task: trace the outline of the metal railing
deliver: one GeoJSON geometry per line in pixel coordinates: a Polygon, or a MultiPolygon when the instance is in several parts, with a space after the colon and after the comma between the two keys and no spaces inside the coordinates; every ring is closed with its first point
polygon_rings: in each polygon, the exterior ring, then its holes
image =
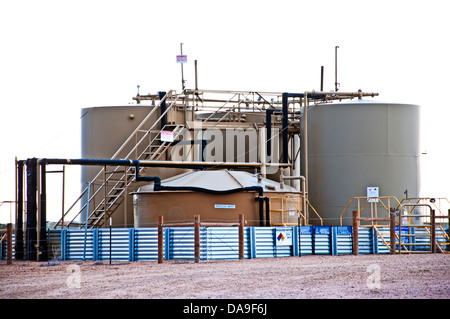
{"type": "Polygon", "coordinates": [[[306,213],[306,207],[303,207],[303,205],[307,205],[316,215],[320,222],[320,225],[323,226],[323,220],[319,214],[312,205],[307,198],[302,195],[297,197],[297,204],[290,196],[287,195],[283,196],[278,196],[270,197],[270,226],[286,226],[309,225],[309,218],[306,213]],[[297,222],[289,222],[288,219],[289,213],[290,215],[294,209],[297,214],[298,220],[297,222]],[[272,200],[279,200],[279,204],[280,208],[272,208],[272,200]],[[277,220],[280,222],[274,222],[273,215],[278,215],[277,220]]]}
{"type": "Polygon", "coordinates": [[[343,221],[343,216],[347,211],[354,201],[357,201],[357,208],[358,216],[360,216],[364,209],[369,205],[370,207],[370,211],[371,225],[377,225],[377,220],[375,220],[379,218],[378,207],[385,215],[380,217],[389,217],[389,213],[391,212],[391,203],[397,206],[400,205],[400,201],[394,196],[382,196],[380,197],[353,197],[348,203],[340,215],[340,224],[342,227],[343,221]]]}
{"type": "Polygon", "coordinates": [[[442,253],[448,253],[448,249],[445,247],[449,245],[450,240],[449,236],[444,227],[450,221],[450,209],[448,215],[439,214],[435,214],[433,203],[420,203],[423,199],[411,199],[414,203],[408,203],[409,200],[403,200],[404,203],[399,202],[394,196],[388,196],[384,197],[355,197],[351,199],[341,214],[340,218],[342,227],[342,217],[354,200],[358,201],[358,210],[353,210],[353,228],[359,227],[359,223],[355,225],[355,218],[359,221],[368,221],[371,225],[363,225],[373,228],[385,246],[396,253],[412,253],[435,252],[438,250],[442,253]],[[391,227],[389,243],[385,239],[384,234],[380,229],[388,225],[391,227]],[[370,202],[370,217],[361,217],[361,213],[368,205],[370,202]],[[428,214],[422,212],[419,214],[414,210],[419,207],[424,207],[430,210],[428,214]],[[377,208],[377,203],[381,206],[385,212],[384,216],[380,217],[377,208]],[[420,223],[413,223],[413,218],[424,218],[420,223]],[[396,208],[391,208],[390,203],[397,203],[396,208]],[[394,220],[388,221],[391,216],[399,219],[396,221],[394,220]],[[378,222],[390,222],[388,224],[378,222]],[[441,220],[448,220],[446,223],[441,220]],[[396,227],[395,233],[393,227],[396,227]],[[390,201],[394,198],[393,202],[390,201]]]}

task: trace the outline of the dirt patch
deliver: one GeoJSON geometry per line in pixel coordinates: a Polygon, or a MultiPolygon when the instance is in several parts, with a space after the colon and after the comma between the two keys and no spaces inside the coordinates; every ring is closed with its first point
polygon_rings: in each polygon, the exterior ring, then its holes
{"type": "Polygon", "coordinates": [[[165,261],[162,265],[155,262],[93,262],[80,262],[68,261],[52,263],[23,261],[14,261],[12,265],[7,265],[5,260],[0,261],[0,292],[3,299],[99,299],[134,299],[138,298],[173,299],[321,299],[329,298],[373,299],[448,299],[450,295],[450,254],[417,254],[415,255],[364,255],[320,256],[316,255],[297,257],[248,259],[240,261],[219,261],[195,263],[191,261],[165,261]]]}

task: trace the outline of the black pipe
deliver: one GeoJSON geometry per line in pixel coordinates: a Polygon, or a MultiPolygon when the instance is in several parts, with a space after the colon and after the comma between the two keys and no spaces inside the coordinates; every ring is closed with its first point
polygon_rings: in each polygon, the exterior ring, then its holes
{"type": "MultiPolygon", "coordinates": [[[[288,163],[288,97],[304,97],[304,93],[291,93],[284,92],[282,95],[282,163],[288,163]]],[[[315,99],[323,99],[327,96],[324,94],[318,94],[312,93],[308,94],[308,98],[315,99]]],[[[267,112],[266,114],[266,122],[267,120],[267,112]]]]}
{"type": "Polygon", "coordinates": [[[282,111],[278,110],[272,109],[266,109],[266,150],[267,156],[271,156],[271,140],[272,136],[271,132],[272,122],[272,117],[273,113],[277,113],[282,111]]]}
{"type": "Polygon", "coordinates": [[[271,109],[267,109],[266,112],[266,153],[269,157],[271,154],[271,119],[273,112],[273,110],[271,109]]]}
{"type": "Polygon", "coordinates": [[[37,253],[36,249],[37,235],[37,222],[36,218],[37,208],[36,196],[37,188],[37,177],[36,170],[37,158],[32,158],[26,160],[27,170],[27,192],[26,233],[26,260],[36,260],[37,253]]]}
{"type": "Polygon", "coordinates": [[[321,77],[320,90],[323,91],[324,75],[324,66],[321,66],[321,77]]]}
{"type": "Polygon", "coordinates": [[[138,161],[136,164],[135,180],[138,181],[154,182],[154,191],[167,190],[175,191],[179,190],[186,191],[196,191],[208,193],[213,194],[230,194],[242,191],[257,191],[260,197],[263,197],[263,187],[259,186],[250,186],[237,188],[233,189],[223,190],[214,190],[200,187],[190,186],[165,186],[161,185],[161,179],[156,176],[139,176],[140,165],[138,161]]]}
{"type": "MultiPolygon", "coordinates": [[[[166,99],[160,103],[160,111],[163,115],[166,110],[166,99]]],[[[161,130],[166,124],[166,114],[162,117],[161,122],[161,130]]],[[[159,91],[158,93],[160,100],[162,100],[166,94],[166,92],[159,91]]]]}
{"type": "Polygon", "coordinates": [[[259,201],[259,210],[260,226],[263,227],[264,225],[264,208],[263,204],[264,198],[260,197],[257,197],[254,199],[259,201]]]}
{"type": "Polygon", "coordinates": [[[46,228],[46,171],[46,162],[41,162],[41,183],[40,206],[41,204],[40,211],[40,216],[39,225],[40,229],[39,236],[39,261],[48,261],[49,254],[48,253],[47,231],[46,228]]]}
{"type": "Polygon", "coordinates": [[[282,148],[282,163],[288,163],[288,93],[283,93],[282,96],[282,139],[283,143],[282,148]]]}
{"type": "Polygon", "coordinates": [[[23,260],[24,256],[24,247],[23,238],[24,240],[23,231],[23,177],[24,161],[17,161],[17,177],[18,181],[17,188],[17,211],[16,222],[15,229],[16,227],[15,238],[15,260],[23,260]]]}
{"type": "Polygon", "coordinates": [[[266,208],[266,226],[269,227],[270,225],[270,198],[268,197],[264,197],[264,200],[266,205],[265,210],[266,208]]]}
{"type": "MultiPolygon", "coordinates": [[[[179,164],[172,164],[168,163],[164,164],[142,163],[137,160],[109,159],[41,159],[39,163],[46,164],[52,164],[67,165],[71,164],[76,165],[98,165],[135,166],[135,177],[136,181],[154,182],[154,191],[165,190],[174,191],[179,190],[196,191],[214,194],[230,194],[243,191],[257,191],[260,198],[264,196],[263,186],[253,186],[238,188],[227,190],[215,190],[198,187],[182,186],[163,186],[159,177],[155,176],[139,176],[139,171],[141,166],[148,167],[156,167],[160,166],[169,167],[187,168],[198,169],[204,169],[204,166],[187,165],[179,164]]],[[[36,166],[37,160],[35,158],[27,160],[27,178],[30,174],[30,178],[27,179],[27,186],[29,183],[31,187],[27,187],[27,194],[28,198],[27,203],[30,207],[27,206],[27,231],[33,229],[28,227],[28,222],[33,223],[33,218],[32,213],[34,210],[34,231],[36,234],[36,166]],[[34,176],[34,208],[33,207],[32,189],[33,187],[31,177],[34,176]],[[33,166],[34,168],[34,174],[30,171],[33,166]],[[30,214],[30,218],[28,218],[28,211],[30,214]],[[30,164],[34,162],[34,166],[30,164]]],[[[36,237],[37,233],[33,238],[32,232],[29,237],[27,232],[27,248],[30,245],[28,241],[36,237]]],[[[206,144],[202,143],[203,148],[206,144]]]]}

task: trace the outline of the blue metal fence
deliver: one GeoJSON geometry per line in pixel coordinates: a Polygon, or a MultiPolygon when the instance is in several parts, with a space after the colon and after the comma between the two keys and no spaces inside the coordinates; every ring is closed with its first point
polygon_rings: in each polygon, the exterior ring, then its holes
{"type": "MultiPolygon", "coordinates": [[[[158,260],[158,244],[157,227],[152,228],[124,228],[80,230],[73,229],[53,230],[49,232],[49,243],[50,255],[54,258],[65,260],[91,260],[154,261],[158,260]]],[[[244,227],[244,258],[285,257],[303,255],[335,255],[352,254],[352,226],[303,226],[299,227],[244,227]],[[279,244],[281,233],[288,237],[287,244],[279,244]]],[[[238,227],[200,227],[200,260],[231,260],[239,258],[239,242],[238,227]]],[[[164,229],[164,260],[186,259],[194,261],[194,227],[172,227],[164,229]]],[[[388,227],[358,227],[358,254],[389,254],[390,237],[388,227]]],[[[430,236],[422,229],[405,229],[401,231],[405,236],[402,240],[407,245],[411,241],[410,249],[418,251],[426,251],[430,249],[430,236]],[[407,236],[409,232],[415,232],[415,236],[407,236]]],[[[4,259],[6,255],[6,245],[5,240],[0,246],[0,259],[4,259]]],[[[440,229],[436,233],[443,233],[440,229]]]]}

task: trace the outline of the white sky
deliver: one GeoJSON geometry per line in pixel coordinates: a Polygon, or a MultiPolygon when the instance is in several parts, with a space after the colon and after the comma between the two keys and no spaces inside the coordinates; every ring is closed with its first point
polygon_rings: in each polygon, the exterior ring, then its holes
{"type": "MultiPolygon", "coordinates": [[[[138,84],[142,95],[162,90],[181,89],[181,70],[174,57],[180,52],[180,43],[184,43],[183,53],[189,56],[184,68],[188,88],[194,88],[194,60],[198,60],[199,89],[214,89],[301,92],[320,88],[320,66],[325,66],[325,90],[334,90],[334,47],[338,44],[338,80],[341,84],[340,90],[378,92],[382,101],[413,103],[422,106],[421,150],[428,153],[422,157],[422,196],[450,197],[450,153],[449,106],[450,43],[449,39],[450,23],[446,1],[433,0],[425,1],[319,1],[169,1],[79,1],[18,1],[0,0],[0,104],[1,112],[0,201],[14,200],[14,158],[46,157],[80,158],[80,114],[83,107],[128,104],[136,94],[138,84]]],[[[79,195],[80,184],[77,170],[72,176],[68,172],[67,204],[79,195]]],[[[0,222],[9,221],[10,207],[4,204],[0,209],[0,222]]],[[[56,220],[61,212],[49,213],[49,220],[56,220]]],[[[53,174],[53,184],[58,184],[61,178],[53,174]]],[[[58,200],[60,193],[48,195],[58,200]]]]}

